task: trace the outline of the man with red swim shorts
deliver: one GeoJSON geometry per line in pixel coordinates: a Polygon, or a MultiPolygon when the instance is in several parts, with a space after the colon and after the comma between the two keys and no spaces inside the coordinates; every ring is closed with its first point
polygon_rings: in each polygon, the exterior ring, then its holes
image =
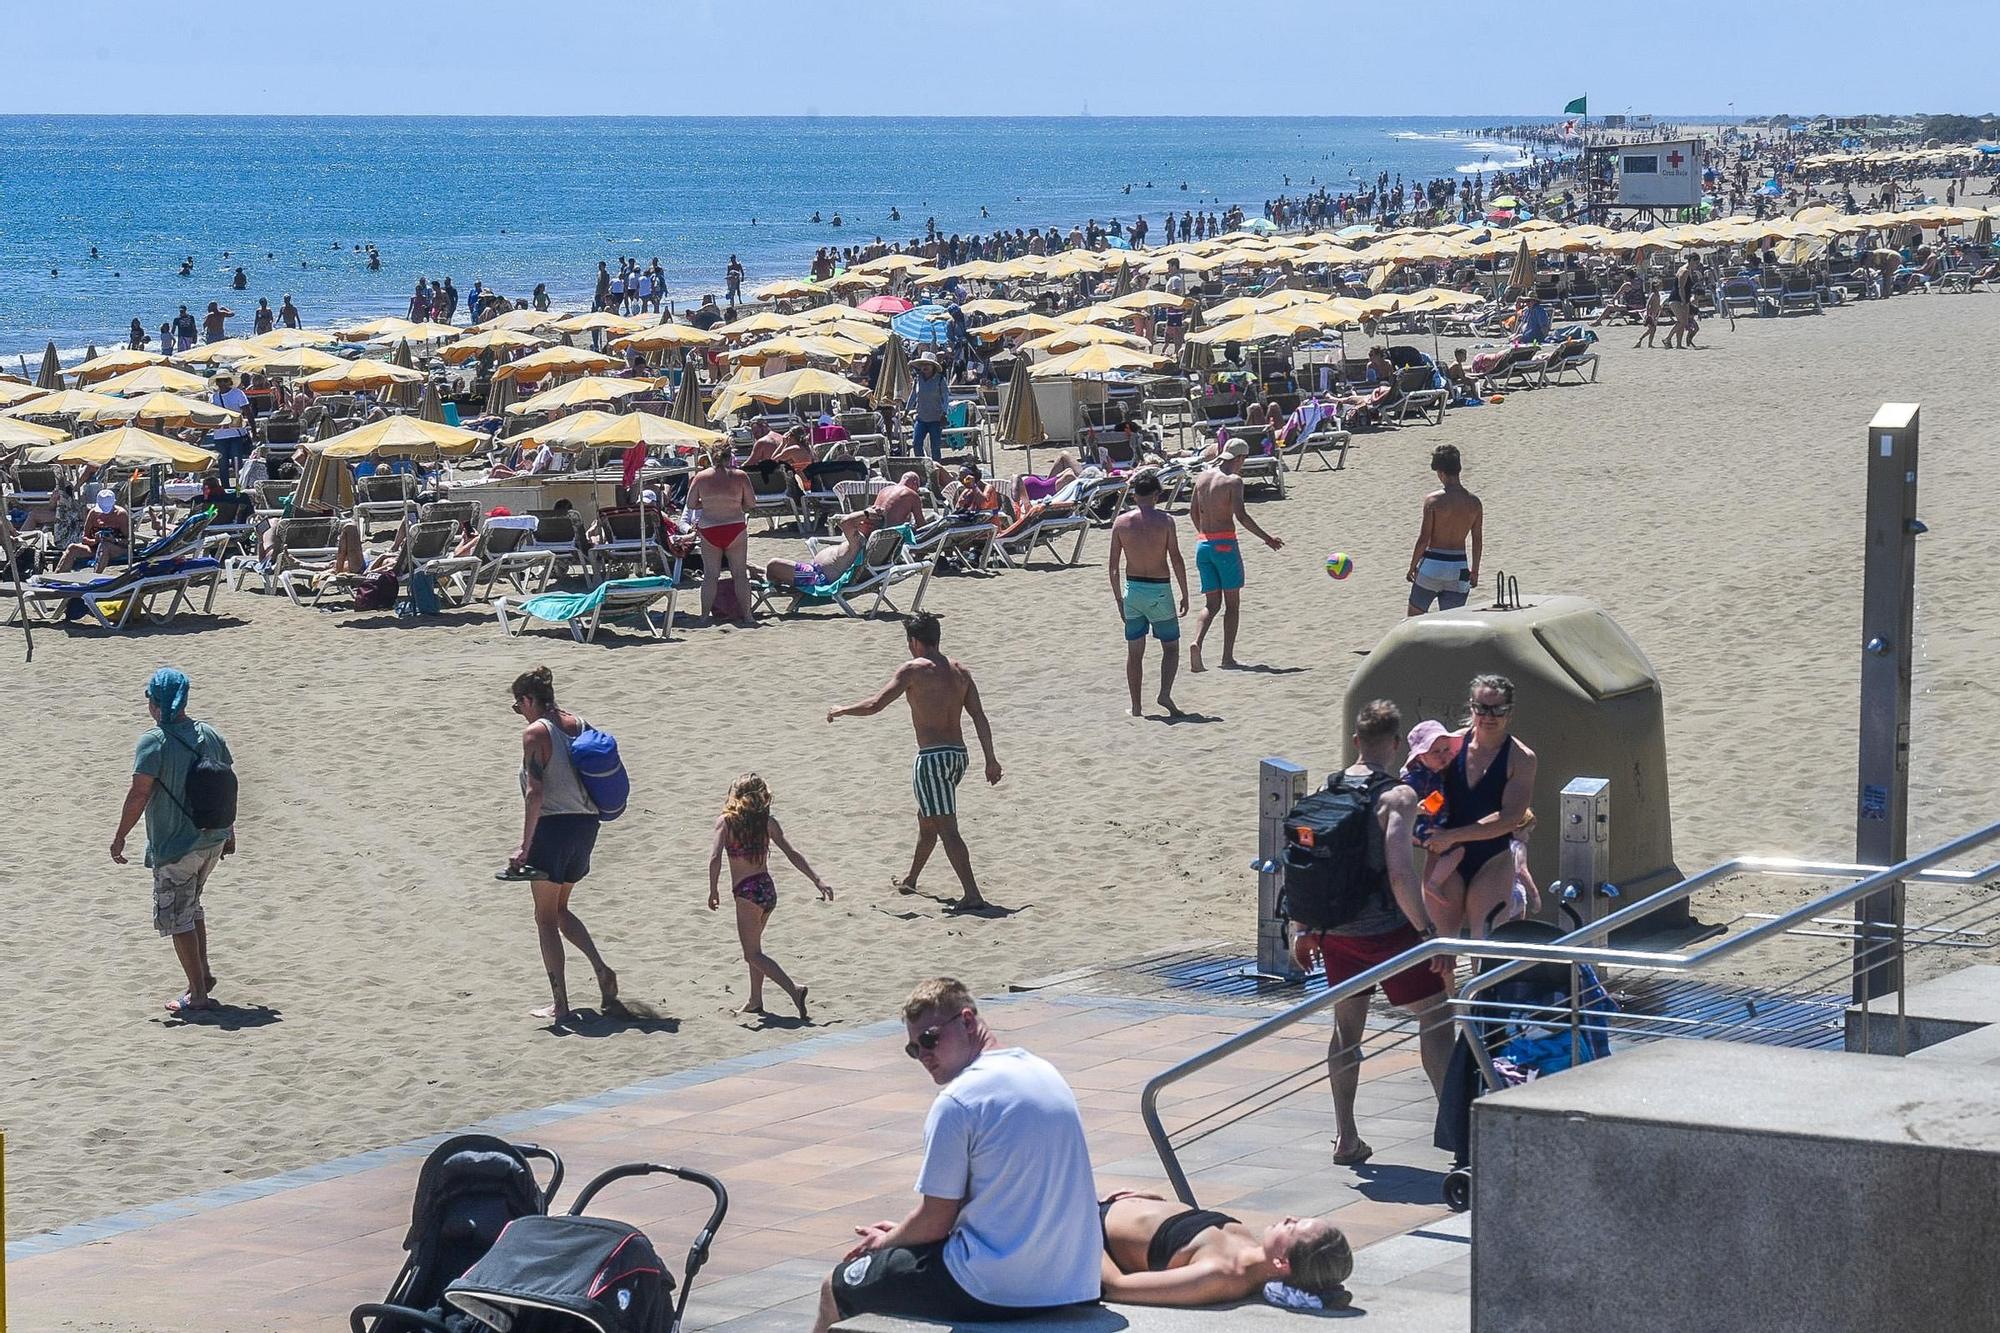
{"type": "MultiPolygon", "coordinates": [[[[1396,957],[1433,934],[1424,911],[1421,882],[1414,866],[1412,832],[1419,801],[1413,788],[1397,783],[1380,788],[1373,809],[1382,830],[1385,868],[1380,894],[1354,918],[1335,929],[1302,932],[1294,941],[1294,957],[1308,969],[1315,954],[1323,961],[1329,983],[1338,983],[1396,957]]],[[[1400,971],[1381,983],[1387,1000],[1418,1020],[1421,1061],[1435,1092],[1441,1087],[1451,1054],[1454,1035],[1447,990],[1454,960],[1441,958],[1400,971]]],[[[1329,1045],[1328,1077],[1336,1115],[1335,1165],[1357,1166],[1372,1156],[1372,1148],[1360,1137],[1354,1116],[1361,1047],[1373,987],[1334,1004],[1335,1034],[1329,1045]]],[[[1378,700],[1365,704],[1357,714],[1354,742],[1359,758],[1345,773],[1359,779],[1396,777],[1403,733],[1401,714],[1392,701],[1378,700]]]]}

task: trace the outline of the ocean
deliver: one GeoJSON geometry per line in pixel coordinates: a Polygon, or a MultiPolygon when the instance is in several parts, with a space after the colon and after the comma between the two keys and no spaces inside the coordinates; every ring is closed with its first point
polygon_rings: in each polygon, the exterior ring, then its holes
{"type": "Polygon", "coordinates": [[[913,238],[933,216],[944,234],[1146,216],[1240,203],[1253,213],[1276,194],[1389,174],[1415,180],[1522,165],[1517,146],[1477,138],[1477,127],[1517,118],[501,118],[9,116],[0,123],[0,359],[17,370],[51,339],[69,356],[122,344],[134,315],[153,332],[184,303],[198,315],[212,299],[238,312],[229,329],[247,333],[257,298],[291,295],[310,326],[403,310],[417,278],[450,276],[462,293],[477,279],[513,297],[544,281],[559,303],[586,302],[599,259],[660,257],[677,302],[722,289],[722,271],[733,252],[756,283],[803,272],[816,247],[913,238]],[[382,269],[367,270],[362,243],[378,247],[382,269]],[[229,284],[239,263],[250,278],[244,293],[229,284]]]}

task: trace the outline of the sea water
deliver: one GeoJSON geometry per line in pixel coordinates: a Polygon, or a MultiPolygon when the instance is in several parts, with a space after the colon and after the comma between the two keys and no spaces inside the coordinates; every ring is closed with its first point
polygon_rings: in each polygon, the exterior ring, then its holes
{"type": "Polygon", "coordinates": [[[514,298],[545,282],[559,305],[587,302],[599,259],[660,257],[677,303],[721,290],[728,256],[740,257],[750,282],[803,273],[816,248],[919,237],[932,218],[944,234],[1146,217],[1156,239],[1164,213],[1241,204],[1254,215],[1277,194],[1351,188],[1384,172],[1411,181],[1520,166],[1519,146],[1478,137],[1478,128],[1512,118],[349,118],[0,116],[0,357],[16,372],[52,338],[67,356],[122,344],[135,315],[152,334],[185,303],[198,317],[212,299],[237,312],[228,328],[245,333],[260,295],[275,309],[289,292],[309,325],[403,311],[417,277],[451,278],[463,295],[476,279],[514,298]],[[365,244],[380,251],[380,271],[366,268],[365,244]],[[230,287],[238,264],[250,279],[244,292],[230,287]]]}

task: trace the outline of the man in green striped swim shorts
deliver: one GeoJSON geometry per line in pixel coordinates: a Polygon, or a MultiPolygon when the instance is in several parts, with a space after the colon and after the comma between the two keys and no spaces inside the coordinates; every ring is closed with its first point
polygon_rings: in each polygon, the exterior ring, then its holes
{"type": "Polygon", "coordinates": [[[945,657],[940,650],[941,627],[935,615],[924,613],[904,618],[910,657],[871,700],[829,710],[829,723],[843,716],[874,716],[900,696],[907,695],[918,747],[913,766],[912,785],[918,809],[919,836],[909,871],[892,885],[901,893],[916,893],[918,878],[934,847],[940,842],[961,884],[963,897],[948,910],[967,911],[988,907],[973,878],[968,851],[957,825],[956,791],[969,766],[961,719],[969,715],[982,748],[987,782],[997,784],[1003,774],[994,750],[991,729],[971,673],[962,663],[945,657]]]}

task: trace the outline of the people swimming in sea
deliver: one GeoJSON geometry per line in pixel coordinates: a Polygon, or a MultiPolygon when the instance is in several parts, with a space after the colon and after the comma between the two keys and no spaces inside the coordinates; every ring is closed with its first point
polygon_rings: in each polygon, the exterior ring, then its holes
{"type": "Polygon", "coordinates": [[[824,901],[833,899],[833,889],[789,842],[771,810],[773,799],[767,783],[756,773],[744,773],[733,782],[716,825],[710,862],[708,906],[711,911],[720,909],[720,874],[726,857],[730,873],[739,941],[749,973],[749,995],[737,1014],[764,1014],[762,987],[767,978],[783,989],[794,1003],[800,1020],[808,1018],[808,988],[793,982],[780,965],[763,950],[762,936],[779,897],[768,864],[769,849],[774,844],[815,887],[824,901]]]}

